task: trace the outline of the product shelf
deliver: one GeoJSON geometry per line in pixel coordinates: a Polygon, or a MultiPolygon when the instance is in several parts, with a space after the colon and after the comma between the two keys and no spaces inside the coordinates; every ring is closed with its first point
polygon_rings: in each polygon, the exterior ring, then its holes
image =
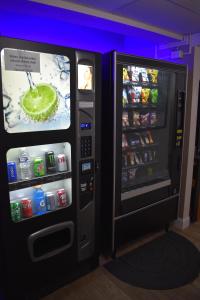
{"type": "Polygon", "coordinates": [[[159,143],[153,143],[149,144],[141,145],[142,144],[132,146],[122,147],[122,151],[125,152],[132,150],[143,149],[152,148],[150,147],[154,148],[152,147],[158,147],[159,145],[159,143]]]}
{"type": "Polygon", "coordinates": [[[136,168],[142,167],[146,167],[150,165],[157,164],[160,162],[158,160],[154,160],[154,161],[143,163],[136,164],[131,166],[123,167],[122,166],[122,171],[124,171],[136,168]]]}
{"type": "Polygon", "coordinates": [[[65,179],[70,178],[71,178],[72,174],[71,171],[64,171],[62,172],[56,172],[52,174],[45,175],[40,177],[35,177],[28,180],[23,180],[9,183],[9,191],[12,191],[29,187],[42,184],[48,183],[65,179]]]}

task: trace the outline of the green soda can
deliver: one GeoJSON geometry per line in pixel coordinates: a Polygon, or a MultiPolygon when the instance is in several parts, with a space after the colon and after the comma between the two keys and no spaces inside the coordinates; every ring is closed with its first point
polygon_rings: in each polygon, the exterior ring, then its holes
{"type": "Polygon", "coordinates": [[[14,222],[18,222],[21,221],[22,217],[21,219],[21,205],[20,201],[16,200],[14,202],[13,200],[10,204],[11,210],[11,215],[12,219],[14,222]]]}
{"type": "Polygon", "coordinates": [[[44,176],[45,174],[44,160],[40,157],[36,157],[34,160],[33,164],[33,168],[34,176],[37,177],[44,176]]]}

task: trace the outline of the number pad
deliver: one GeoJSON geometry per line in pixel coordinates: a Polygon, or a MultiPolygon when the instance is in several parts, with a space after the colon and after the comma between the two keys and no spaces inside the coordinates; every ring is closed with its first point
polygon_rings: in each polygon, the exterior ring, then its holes
{"type": "Polygon", "coordinates": [[[92,154],[92,137],[90,136],[82,136],[81,139],[81,158],[90,157],[92,154]]]}

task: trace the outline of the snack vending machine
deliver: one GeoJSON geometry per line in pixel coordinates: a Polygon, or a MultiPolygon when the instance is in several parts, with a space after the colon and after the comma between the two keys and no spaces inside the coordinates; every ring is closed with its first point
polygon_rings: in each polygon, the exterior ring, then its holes
{"type": "Polygon", "coordinates": [[[102,153],[108,153],[102,157],[102,187],[103,198],[102,213],[104,249],[114,254],[118,246],[146,232],[161,228],[167,227],[172,220],[176,219],[180,185],[182,144],[183,132],[183,123],[185,99],[186,67],[157,60],[152,60],[113,52],[104,56],[104,88],[102,116],[102,132],[103,140],[102,153]]]}
{"type": "Polygon", "coordinates": [[[0,207],[1,275],[3,279],[2,288],[7,299],[35,299],[87,272],[98,265],[98,253],[99,175],[99,165],[100,93],[100,55],[79,50],[7,38],[0,38],[1,66],[0,72],[1,111],[0,134],[1,145],[0,166],[1,196],[0,207]]]}

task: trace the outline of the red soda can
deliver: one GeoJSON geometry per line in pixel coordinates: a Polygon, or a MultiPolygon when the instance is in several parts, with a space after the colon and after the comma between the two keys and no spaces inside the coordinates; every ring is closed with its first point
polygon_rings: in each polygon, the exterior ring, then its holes
{"type": "Polygon", "coordinates": [[[28,198],[24,198],[21,200],[22,216],[22,217],[27,218],[32,217],[33,213],[32,208],[32,200],[28,198]]]}
{"type": "Polygon", "coordinates": [[[62,189],[57,190],[56,195],[57,193],[57,201],[58,207],[65,207],[67,204],[66,194],[65,190],[61,188],[62,189]]]}

